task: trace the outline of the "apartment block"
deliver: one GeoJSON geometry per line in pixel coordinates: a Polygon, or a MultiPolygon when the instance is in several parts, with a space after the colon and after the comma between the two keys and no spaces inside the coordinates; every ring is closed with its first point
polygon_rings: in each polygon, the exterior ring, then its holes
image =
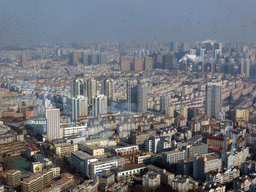
{"type": "Polygon", "coordinates": [[[105,155],[104,154],[104,148],[101,148],[94,145],[80,145],[79,148],[80,150],[84,151],[93,156],[105,155]]]}
{"type": "Polygon", "coordinates": [[[21,186],[22,192],[30,192],[39,191],[43,189],[45,185],[50,183],[53,179],[53,172],[50,170],[36,174],[33,175],[26,179],[25,179],[21,182],[21,186]]]}
{"type": "Polygon", "coordinates": [[[61,156],[66,155],[70,155],[70,153],[78,150],[78,146],[77,144],[63,143],[59,143],[61,144],[56,144],[54,145],[55,149],[56,156],[57,155],[61,156]]]}
{"type": "Polygon", "coordinates": [[[172,151],[167,152],[163,152],[162,154],[163,162],[164,165],[168,166],[168,165],[177,163],[177,162],[186,158],[186,152],[185,150],[181,150],[177,149],[172,151]]]}
{"type": "Polygon", "coordinates": [[[17,170],[10,170],[6,172],[6,184],[12,187],[15,187],[20,185],[21,183],[21,171],[17,170]]]}
{"type": "Polygon", "coordinates": [[[143,187],[147,188],[155,190],[153,189],[155,189],[159,186],[160,186],[161,177],[160,174],[148,172],[149,173],[145,173],[147,174],[143,175],[142,179],[142,183],[143,187]]]}
{"type": "Polygon", "coordinates": [[[161,178],[161,184],[167,185],[171,185],[171,182],[174,178],[174,174],[173,174],[169,172],[165,170],[167,169],[162,169],[156,166],[152,165],[147,165],[146,167],[149,172],[151,172],[155,173],[160,174],[161,178]]]}

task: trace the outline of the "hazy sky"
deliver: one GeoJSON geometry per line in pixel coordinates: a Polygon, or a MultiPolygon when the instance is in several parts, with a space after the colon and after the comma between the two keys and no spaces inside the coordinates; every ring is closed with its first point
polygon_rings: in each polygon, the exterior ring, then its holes
{"type": "Polygon", "coordinates": [[[201,41],[207,39],[215,39],[219,41],[236,41],[255,42],[256,26],[256,13],[255,0],[149,0],[32,0],[0,0],[0,46],[19,43],[20,45],[29,44],[39,44],[48,41],[55,43],[63,42],[90,43],[102,41],[105,42],[119,41],[123,42],[132,40],[139,41],[156,39],[160,41],[177,41],[188,42],[201,41]]]}

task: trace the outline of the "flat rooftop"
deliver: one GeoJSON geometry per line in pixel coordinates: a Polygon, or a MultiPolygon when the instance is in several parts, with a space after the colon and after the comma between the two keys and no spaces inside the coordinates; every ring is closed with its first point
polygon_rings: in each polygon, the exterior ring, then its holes
{"type": "Polygon", "coordinates": [[[80,150],[70,153],[72,154],[83,160],[85,160],[92,157],[92,156],[87,153],[84,152],[80,150]]]}

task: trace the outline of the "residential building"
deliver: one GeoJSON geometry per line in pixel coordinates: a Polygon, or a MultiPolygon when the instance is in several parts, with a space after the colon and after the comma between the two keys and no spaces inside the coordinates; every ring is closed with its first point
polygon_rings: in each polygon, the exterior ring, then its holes
{"type": "Polygon", "coordinates": [[[110,101],[114,99],[114,81],[111,79],[106,79],[102,81],[101,84],[101,93],[107,96],[108,101],[110,101]]]}
{"type": "Polygon", "coordinates": [[[70,164],[71,168],[75,169],[76,171],[86,175],[89,175],[89,166],[90,162],[94,162],[99,160],[92,157],[92,156],[87,153],[84,152],[79,150],[71,153],[71,160],[70,164]]]}
{"type": "Polygon", "coordinates": [[[21,183],[21,171],[17,170],[10,170],[6,172],[6,184],[13,188],[14,187],[19,186],[21,183]]]}
{"type": "Polygon", "coordinates": [[[72,121],[75,122],[79,121],[79,117],[82,116],[87,116],[88,114],[88,104],[87,97],[82,96],[80,95],[81,96],[76,96],[72,98],[72,121]]]}
{"type": "Polygon", "coordinates": [[[94,145],[80,145],[79,148],[80,150],[84,151],[93,156],[97,156],[104,155],[105,152],[103,151],[105,151],[104,148],[101,148],[94,145]]]}
{"type": "Polygon", "coordinates": [[[132,145],[130,146],[120,147],[116,147],[112,149],[115,155],[125,155],[129,154],[136,153],[139,151],[139,146],[137,145],[132,145]]]}
{"type": "Polygon", "coordinates": [[[172,180],[171,185],[173,189],[174,190],[178,192],[186,192],[196,189],[198,186],[198,182],[194,181],[191,177],[181,176],[182,175],[178,175],[172,180]]]}
{"type": "Polygon", "coordinates": [[[206,87],[206,115],[213,117],[217,119],[218,117],[219,112],[221,112],[222,103],[222,97],[221,99],[222,93],[222,88],[220,84],[221,83],[208,83],[206,87]]]}
{"type": "Polygon", "coordinates": [[[184,150],[175,149],[175,150],[167,152],[163,152],[162,155],[163,160],[163,164],[167,166],[173,164],[177,163],[180,160],[184,160],[186,157],[186,151],[184,150]]]}
{"type": "Polygon", "coordinates": [[[90,176],[92,176],[96,174],[97,173],[99,173],[103,171],[101,170],[106,170],[111,168],[121,166],[125,164],[125,158],[122,158],[114,157],[112,158],[107,158],[100,161],[91,162],[89,165],[89,172],[90,176]]]}
{"type": "Polygon", "coordinates": [[[142,163],[147,164],[151,163],[151,155],[144,154],[146,155],[136,155],[135,158],[135,163],[137,164],[141,164],[142,163]]]}
{"type": "Polygon", "coordinates": [[[229,169],[222,171],[224,170],[213,170],[207,173],[206,174],[206,181],[208,182],[212,182],[217,183],[224,184],[232,182],[232,181],[240,176],[240,170],[237,168],[232,168],[234,169],[229,169]]]}
{"type": "Polygon", "coordinates": [[[104,114],[107,113],[107,96],[100,94],[101,95],[96,95],[96,96],[92,98],[92,109],[91,114],[96,117],[100,114],[104,114]]]}
{"type": "Polygon", "coordinates": [[[171,182],[174,178],[174,174],[173,174],[169,172],[165,170],[167,169],[162,169],[156,166],[152,165],[147,165],[146,167],[149,172],[151,172],[155,173],[160,174],[161,178],[161,184],[167,185],[171,185],[171,182]]]}
{"type": "Polygon", "coordinates": [[[61,143],[59,144],[55,144],[54,146],[56,155],[62,156],[65,155],[70,155],[71,153],[72,152],[73,152],[78,150],[78,146],[77,144],[65,143],[61,143]]]}
{"type": "Polygon", "coordinates": [[[84,183],[81,184],[76,186],[73,190],[73,192],[98,192],[98,183],[99,185],[98,181],[94,180],[85,180],[84,183]]]}
{"type": "Polygon", "coordinates": [[[113,171],[115,173],[117,181],[118,180],[120,180],[131,177],[132,176],[135,174],[139,173],[140,175],[145,169],[145,165],[143,164],[132,164],[134,165],[130,165],[122,167],[114,168],[110,170],[113,171]]]}
{"type": "Polygon", "coordinates": [[[232,139],[231,138],[227,138],[216,136],[208,136],[207,139],[207,145],[212,147],[215,148],[219,149],[223,149],[225,142],[226,144],[226,148],[228,148],[228,146],[232,143],[232,139]]]}
{"type": "Polygon", "coordinates": [[[50,183],[53,179],[53,172],[50,170],[35,174],[26,179],[25,179],[21,182],[21,186],[22,192],[30,192],[39,191],[43,189],[45,185],[50,183]]]}
{"type": "Polygon", "coordinates": [[[106,191],[106,189],[113,185],[115,182],[115,174],[112,172],[108,170],[103,170],[102,173],[99,178],[99,187],[98,187],[100,191],[106,191]]]}
{"type": "Polygon", "coordinates": [[[46,112],[46,119],[47,135],[47,139],[51,140],[58,139],[63,137],[62,132],[60,128],[60,109],[47,109],[46,112]]]}
{"type": "Polygon", "coordinates": [[[193,167],[193,178],[202,180],[203,181],[205,179],[206,175],[206,173],[210,172],[212,170],[221,169],[222,165],[222,160],[214,155],[213,153],[208,153],[210,154],[206,154],[199,156],[200,155],[194,156],[193,167]]]}
{"type": "Polygon", "coordinates": [[[148,172],[149,173],[145,173],[147,174],[143,175],[142,179],[142,183],[143,187],[151,189],[155,189],[160,186],[160,181],[161,179],[160,174],[148,172]]]}
{"type": "Polygon", "coordinates": [[[186,158],[189,158],[194,157],[195,154],[200,155],[202,155],[208,153],[208,145],[206,144],[201,143],[197,143],[192,145],[187,145],[186,150],[186,158]]]}

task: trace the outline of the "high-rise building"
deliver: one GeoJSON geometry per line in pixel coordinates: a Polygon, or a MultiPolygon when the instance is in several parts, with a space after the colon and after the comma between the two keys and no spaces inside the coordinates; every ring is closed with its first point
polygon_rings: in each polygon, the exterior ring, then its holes
{"type": "Polygon", "coordinates": [[[137,111],[140,112],[147,112],[148,102],[148,85],[141,80],[140,79],[137,85],[137,111]]]}
{"type": "Polygon", "coordinates": [[[249,78],[250,74],[250,59],[246,59],[244,67],[245,67],[245,71],[244,69],[245,73],[245,77],[248,78],[249,78]]]}
{"type": "Polygon", "coordinates": [[[241,75],[242,74],[244,74],[244,59],[242,58],[239,59],[239,66],[241,75]]]}
{"type": "Polygon", "coordinates": [[[166,95],[168,96],[161,96],[160,99],[160,112],[164,114],[168,113],[167,112],[167,107],[168,105],[171,101],[171,95],[166,95]]]}
{"type": "Polygon", "coordinates": [[[76,78],[72,80],[71,81],[71,97],[73,97],[77,96],[82,95],[86,96],[87,95],[86,84],[83,79],[79,78],[80,79],[76,78]]]}
{"type": "Polygon", "coordinates": [[[127,105],[128,111],[134,111],[136,110],[137,100],[137,80],[135,79],[131,79],[127,81],[127,105]]]}
{"type": "Polygon", "coordinates": [[[107,113],[107,96],[100,94],[92,98],[92,110],[91,112],[93,116],[97,117],[99,113],[100,114],[104,114],[107,113]]]}
{"type": "Polygon", "coordinates": [[[196,55],[196,49],[190,49],[190,55],[196,55]]]}
{"type": "Polygon", "coordinates": [[[111,79],[106,79],[102,81],[101,84],[101,93],[107,96],[108,100],[109,102],[109,100],[113,100],[114,96],[114,81],[111,79]]]}
{"type": "Polygon", "coordinates": [[[221,53],[220,49],[216,49],[214,55],[215,53],[215,59],[217,59],[221,54],[221,53]]]}
{"type": "Polygon", "coordinates": [[[210,116],[211,117],[218,118],[218,113],[221,112],[222,103],[221,105],[222,97],[222,88],[220,83],[208,83],[206,87],[206,114],[210,116]]]}
{"type": "Polygon", "coordinates": [[[170,70],[172,67],[172,55],[170,54],[165,54],[167,55],[163,55],[163,65],[164,69],[166,69],[170,70]]]}
{"type": "Polygon", "coordinates": [[[91,60],[92,64],[99,64],[100,57],[100,53],[97,51],[93,52],[92,52],[91,56],[91,60]]]}
{"type": "Polygon", "coordinates": [[[78,56],[78,52],[76,51],[72,51],[68,54],[70,54],[69,59],[69,64],[72,65],[76,65],[77,64],[79,59],[78,56]]]}
{"type": "Polygon", "coordinates": [[[142,71],[143,69],[143,67],[144,59],[140,57],[135,57],[134,60],[134,65],[133,70],[136,71],[142,71]]]}
{"type": "Polygon", "coordinates": [[[88,102],[91,106],[92,102],[92,98],[95,97],[96,93],[97,95],[97,81],[93,79],[90,79],[86,81],[87,93],[88,94],[84,95],[88,97],[88,102]]]}
{"type": "Polygon", "coordinates": [[[24,55],[20,55],[20,63],[22,67],[26,67],[28,63],[27,60],[26,56],[24,55]]]}
{"type": "Polygon", "coordinates": [[[133,57],[123,57],[122,56],[121,60],[120,64],[121,63],[120,67],[122,72],[127,72],[131,71],[131,69],[133,62],[133,57]]]}
{"type": "Polygon", "coordinates": [[[170,51],[174,51],[174,42],[170,42],[169,45],[169,47],[170,51]]]}
{"type": "Polygon", "coordinates": [[[61,56],[61,49],[58,48],[56,51],[56,56],[61,56]]]}
{"type": "Polygon", "coordinates": [[[91,64],[91,51],[89,50],[85,50],[87,51],[83,51],[82,54],[82,62],[84,66],[87,66],[91,64]]]}
{"type": "Polygon", "coordinates": [[[100,64],[107,64],[107,55],[108,57],[107,53],[108,52],[100,52],[100,64]]]}
{"type": "Polygon", "coordinates": [[[62,138],[62,135],[60,127],[60,110],[58,109],[47,109],[46,112],[46,122],[47,134],[47,138],[50,140],[62,138]]]}
{"type": "Polygon", "coordinates": [[[153,58],[151,57],[146,56],[145,58],[144,65],[144,70],[148,70],[149,71],[153,70],[153,58]]]}
{"type": "Polygon", "coordinates": [[[182,105],[181,107],[180,105],[180,115],[181,115],[185,118],[187,118],[188,111],[188,107],[186,105],[182,105]]]}
{"type": "Polygon", "coordinates": [[[84,116],[88,115],[88,104],[87,97],[83,96],[79,95],[81,96],[76,96],[72,98],[72,121],[76,122],[78,121],[80,116],[84,116]]]}
{"type": "Polygon", "coordinates": [[[173,118],[174,116],[175,106],[171,105],[167,105],[166,107],[166,111],[165,112],[168,116],[173,118]]]}
{"type": "Polygon", "coordinates": [[[148,86],[142,79],[138,80],[132,79],[127,81],[127,103],[128,111],[146,112],[147,111],[148,101],[148,86]]]}
{"type": "Polygon", "coordinates": [[[205,56],[206,53],[206,49],[200,49],[200,56],[205,56]]]}
{"type": "Polygon", "coordinates": [[[42,49],[42,54],[47,54],[48,53],[48,49],[45,47],[43,48],[42,49]]]}

